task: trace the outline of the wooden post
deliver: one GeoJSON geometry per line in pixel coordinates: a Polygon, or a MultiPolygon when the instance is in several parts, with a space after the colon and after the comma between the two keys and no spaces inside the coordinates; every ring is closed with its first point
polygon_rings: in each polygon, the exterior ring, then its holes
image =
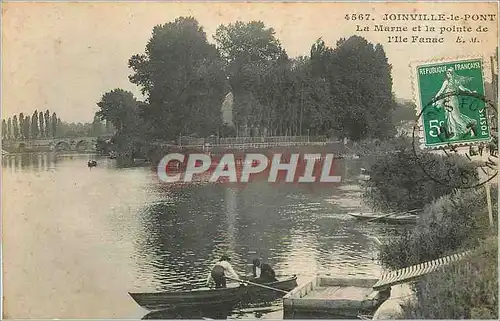
{"type": "MultiPolygon", "coordinates": [[[[487,203],[489,218],[490,226],[493,227],[494,225],[493,218],[493,214],[491,196],[491,186],[490,182],[486,182],[485,185],[485,189],[486,193],[487,203]]],[[[486,179],[488,179],[490,171],[490,169],[487,165],[486,167],[486,179]]]]}
{"type": "MultiPolygon", "coordinates": [[[[498,55],[497,57],[498,51],[498,47],[496,56],[490,56],[491,65],[492,83],[493,95],[493,99],[496,103],[498,99],[498,75],[496,70],[498,69],[497,63],[498,55]]],[[[491,197],[491,185],[488,181],[485,185],[487,201],[488,210],[490,225],[492,227],[494,226],[493,217],[491,197]]],[[[489,177],[490,169],[488,166],[486,167],[487,178],[489,177]]]]}
{"type": "Polygon", "coordinates": [[[489,182],[485,184],[485,185],[487,200],[488,211],[489,215],[490,226],[492,227],[494,226],[493,217],[492,207],[491,196],[491,186],[489,182]]]}
{"type": "Polygon", "coordinates": [[[498,98],[498,75],[496,71],[497,67],[496,65],[497,61],[497,57],[493,56],[490,56],[491,66],[492,80],[493,96],[493,100],[496,102],[498,98]]]}

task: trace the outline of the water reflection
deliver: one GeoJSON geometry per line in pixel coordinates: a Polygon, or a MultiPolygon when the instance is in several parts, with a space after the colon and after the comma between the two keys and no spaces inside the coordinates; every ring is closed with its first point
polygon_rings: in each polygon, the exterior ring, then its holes
{"type": "Polygon", "coordinates": [[[56,165],[65,155],[51,152],[45,153],[20,153],[4,155],[2,157],[2,165],[3,169],[11,172],[28,171],[36,171],[34,172],[46,171],[55,169],[56,165]]]}
{"type": "MultiPolygon", "coordinates": [[[[113,162],[104,158],[98,159],[98,166],[90,171],[86,165],[89,155],[39,153],[2,156],[2,165],[7,177],[5,185],[16,191],[6,198],[6,224],[17,227],[6,232],[5,254],[7,264],[5,271],[13,274],[5,290],[23,295],[29,291],[25,284],[15,280],[27,280],[41,292],[36,298],[6,302],[14,318],[23,317],[23,311],[31,311],[31,317],[50,318],[81,318],[138,317],[130,311],[138,308],[126,292],[148,292],[172,290],[175,283],[206,278],[209,269],[223,253],[230,253],[235,269],[243,275],[250,275],[252,258],[258,257],[272,265],[279,275],[297,275],[299,285],[318,273],[353,277],[379,276],[380,268],[374,257],[375,250],[371,235],[380,236],[387,232],[382,226],[361,224],[345,214],[360,207],[360,188],[354,181],[363,166],[361,161],[344,161],[336,163],[344,181],[338,186],[310,188],[292,184],[272,184],[257,182],[239,188],[209,184],[172,189],[159,182],[154,173],[147,168],[117,169],[113,162]],[[37,267],[36,271],[18,269],[18,266],[37,267]],[[59,300],[63,295],[70,303],[59,300]],[[8,244],[20,245],[14,248],[8,244]]],[[[233,311],[231,317],[282,317],[273,313],[280,310],[279,300],[258,309],[233,311]]]]}
{"type": "Polygon", "coordinates": [[[217,308],[211,309],[208,308],[204,309],[191,308],[187,309],[179,310],[159,311],[151,312],[142,317],[143,320],[150,319],[163,319],[161,320],[170,319],[203,319],[201,318],[210,319],[227,319],[231,314],[232,307],[224,307],[218,306],[217,308]]]}

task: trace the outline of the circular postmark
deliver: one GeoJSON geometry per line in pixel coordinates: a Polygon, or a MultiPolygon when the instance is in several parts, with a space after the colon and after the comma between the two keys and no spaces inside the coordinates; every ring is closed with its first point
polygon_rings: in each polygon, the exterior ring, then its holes
{"type": "Polygon", "coordinates": [[[494,179],[498,173],[498,157],[497,153],[498,145],[497,110],[494,103],[488,100],[484,96],[472,91],[455,91],[442,94],[423,105],[417,117],[413,128],[412,141],[413,152],[419,166],[429,178],[443,185],[460,189],[468,189],[480,186],[494,179]]]}

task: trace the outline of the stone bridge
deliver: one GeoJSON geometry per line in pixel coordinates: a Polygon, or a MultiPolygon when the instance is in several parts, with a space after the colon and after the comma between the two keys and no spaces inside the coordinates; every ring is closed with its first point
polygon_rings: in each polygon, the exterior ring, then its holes
{"type": "Polygon", "coordinates": [[[3,149],[11,152],[32,151],[42,151],[46,150],[55,151],[78,151],[82,152],[95,151],[96,149],[97,137],[75,137],[71,138],[38,139],[22,140],[13,140],[3,141],[3,149]]]}

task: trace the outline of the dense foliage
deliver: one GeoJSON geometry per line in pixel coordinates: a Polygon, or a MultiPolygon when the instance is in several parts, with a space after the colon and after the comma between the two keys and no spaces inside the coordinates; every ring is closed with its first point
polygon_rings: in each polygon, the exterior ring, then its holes
{"type": "Polygon", "coordinates": [[[494,236],[485,240],[478,253],[464,261],[459,262],[448,267],[443,271],[425,276],[414,286],[417,299],[402,305],[403,311],[401,318],[408,319],[498,319],[498,237],[494,236]]]}
{"type": "Polygon", "coordinates": [[[135,55],[129,60],[129,65],[135,73],[130,77],[130,81],[139,86],[146,97],[146,103],[142,107],[142,119],[147,125],[149,136],[155,138],[174,138],[181,134],[186,135],[194,133],[201,135],[215,134],[222,123],[220,107],[224,98],[228,91],[220,54],[214,45],[208,43],[206,35],[202,28],[194,18],[187,18],[181,17],[172,22],[154,27],[152,36],[146,46],[145,54],[135,55]]]}
{"type": "MultiPolygon", "coordinates": [[[[485,191],[481,189],[464,191],[458,190],[450,195],[446,195],[426,206],[417,224],[413,229],[405,230],[399,235],[390,238],[381,246],[380,258],[384,266],[395,269],[404,267],[435,259],[458,251],[462,248],[469,248],[477,246],[488,234],[484,231],[490,231],[485,191]]],[[[493,205],[495,223],[497,220],[498,212],[496,200],[493,205]]],[[[499,192],[495,189],[491,192],[494,196],[499,192]]]]}
{"type": "MultiPolygon", "coordinates": [[[[367,203],[376,209],[402,211],[422,208],[423,206],[444,195],[450,194],[457,186],[461,186],[463,177],[468,179],[467,185],[473,186],[478,180],[478,174],[475,166],[463,156],[455,155],[446,156],[430,153],[416,156],[406,138],[393,139],[393,150],[388,149],[386,154],[375,158],[370,168],[370,180],[365,183],[364,197],[367,203]],[[450,170],[464,175],[449,175],[450,170]],[[426,166],[432,162],[433,166],[426,166]],[[422,166],[426,167],[425,172],[422,166]]],[[[376,141],[373,146],[377,147],[376,141]]]]}
{"type": "MultiPolygon", "coordinates": [[[[373,156],[370,177],[364,196],[366,201],[375,207],[400,211],[423,207],[416,226],[393,233],[380,246],[380,259],[383,266],[390,269],[397,269],[421,263],[466,250],[482,248],[485,250],[467,261],[458,263],[442,271],[438,271],[416,281],[413,285],[417,300],[408,301],[403,307],[403,313],[400,317],[406,319],[430,319],[497,318],[498,286],[497,248],[498,244],[497,226],[498,222],[498,198],[492,197],[493,220],[495,226],[490,226],[486,195],[484,186],[466,190],[454,189],[452,181],[449,185],[442,185],[429,178],[418,165],[407,139],[401,138],[383,142],[372,142],[371,149],[365,144],[367,150],[381,148],[385,153],[373,156]]],[[[441,156],[434,154],[427,155],[434,162],[434,166],[428,169],[435,178],[442,178],[443,168],[453,167],[468,172],[470,177],[477,182],[477,170],[469,162],[458,156],[441,156]]],[[[498,195],[498,189],[496,183],[492,188],[491,195],[498,195]]]]}
{"type": "Polygon", "coordinates": [[[131,93],[118,89],[106,93],[98,104],[102,108],[97,115],[102,119],[107,120],[119,127],[127,122],[128,130],[119,131],[118,135],[130,135],[135,132],[137,141],[149,142],[159,140],[168,142],[175,141],[179,135],[194,135],[199,137],[233,135],[327,135],[355,140],[370,138],[382,139],[393,136],[395,132],[394,123],[401,121],[392,119],[391,112],[401,106],[395,102],[392,92],[391,66],[381,45],[373,44],[358,36],[338,40],[335,47],[329,48],[321,38],[311,46],[311,56],[290,58],[275,35],[274,29],[257,20],[246,23],[239,21],[218,27],[214,36],[215,44],[209,43],[203,29],[193,17],[179,17],[175,21],[155,26],[143,54],[132,55],[128,63],[134,74],[129,77],[130,81],[140,87],[145,97],[145,101],[124,105],[120,101],[132,101],[131,93]],[[232,109],[234,128],[222,123],[221,104],[229,91],[233,98],[232,109]],[[109,99],[111,94],[124,99],[109,99]],[[132,130],[133,125],[145,130],[132,130]]]}

